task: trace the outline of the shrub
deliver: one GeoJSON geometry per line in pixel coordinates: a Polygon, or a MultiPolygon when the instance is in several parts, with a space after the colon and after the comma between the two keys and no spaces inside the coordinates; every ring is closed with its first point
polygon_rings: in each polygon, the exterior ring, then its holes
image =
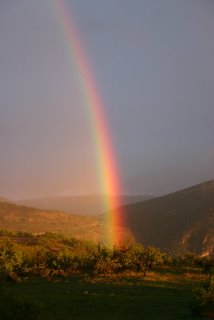
{"type": "Polygon", "coordinates": [[[22,259],[23,257],[20,275],[27,275],[31,274],[38,275],[43,275],[45,267],[45,263],[46,259],[47,249],[44,248],[40,246],[36,245],[37,246],[30,246],[26,248],[22,248],[22,259]]]}
{"type": "Polygon", "coordinates": [[[133,246],[127,245],[122,245],[122,246],[114,248],[112,256],[115,262],[116,265],[117,263],[117,271],[125,271],[131,268],[133,269],[133,265],[132,254],[133,246]]]}
{"type": "Polygon", "coordinates": [[[149,247],[145,249],[144,248],[142,255],[142,261],[140,266],[142,271],[144,275],[145,276],[147,272],[151,270],[154,266],[158,264],[162,264],[163,260],[163,256],[161,252],[158,248],[153,247],[149,247]]]}
{"type": "Polygon", "coordinates": [[[203,313],[205,314],[210,311],[214,312],[214,278],[212,277],[208,283],[203,286],[199,287],[198,288],[194,290],[194,299],[190,306],[191,310],[194,313],[192,314],[198,315],[203,313]]]}
{"type": "Polygon", "coordinates": [[[7,277],[16,274],[20,271],[22,263],[22,252],[17,245],[15,245],[12,241],[8,240],[4,241],[6,242],[1,243],[0,252],[0,273],[1,277],[7,277]]]}
{"type": "Polygon", "coordinates": [[[211,257],[207,256],[205,257],[201,257],[198,262],[199,266],[202,268],[203,272],[209,275],[214,267],[214,261],[211,257]]]}
{"type": "Polygon", "coordinates": [[[137,244],[133,244],[129,246],[122,246],[124,247],[114,249],[113,254],[113,256],[117,263],[120,271],[129,270],[131,270],[139,272],[143,272],[144,277],[146,274],[154,265],[159,264],[163,262],[163,255],[160,250],[154,247],[152,247],[144,248],[144,246],[138,243],[137,244]]]}

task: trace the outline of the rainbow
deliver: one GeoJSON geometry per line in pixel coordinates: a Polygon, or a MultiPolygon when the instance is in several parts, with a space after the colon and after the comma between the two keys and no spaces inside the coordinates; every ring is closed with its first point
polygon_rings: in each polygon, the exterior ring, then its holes
{"type": "Polygon", "coordinates": [[[94,78],[78,33],[76,29],[70,13],[66,8],[65,1],[63,0],[54,0],[54,8],[68,48],[70,57],[75,63],[82,88],[83,99],[88,111],[88,115],[91,127],[95,148],[101,191],[105,196],[105,209],[107,213],[105,219],[104,242],[109,246],[117,245],[121,242],[120,235],[118,231],[118,226],[120,225],[121,213],[119,197],[121,191],[119,183],[118,174],[114,153],[109,130],[104,112],[104,107],[95,84],[94,78]],[[112,207],[117,209],[110,210],[112,207]]]}

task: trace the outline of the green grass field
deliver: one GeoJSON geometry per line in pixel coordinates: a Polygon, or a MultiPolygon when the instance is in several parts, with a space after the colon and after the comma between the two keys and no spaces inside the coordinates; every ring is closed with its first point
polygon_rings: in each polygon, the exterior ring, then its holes
{"type": "Polygon", "coordinates": [[[201,281],[205,280],[205,276],[196,270],[186,269],[184,272],[177,270],[177,272],[164,268],[162,268],[148,274],[146,278],[135,274],[130,274],[108,277],[88,279],[77,276],[61,279],[54,279],[50,282],[46,279],[38,278],[34,278],[23,281],[19,284],[6,284],[12,292],[17,295],[23,294],[34,299],[43,304],[43,314],[40,319],[63,320],[79,319],[84,320],[88,319],[119,320],[139,319],[160,320],[184,320],[197,319],[190,314],[189,305],[193,297],[192,289],[197,286],[201,281]]]}

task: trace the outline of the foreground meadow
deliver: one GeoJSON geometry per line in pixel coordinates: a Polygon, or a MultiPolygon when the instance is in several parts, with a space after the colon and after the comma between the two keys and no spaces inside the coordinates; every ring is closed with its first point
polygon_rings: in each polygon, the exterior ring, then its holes
{"type": "Polygon", "coordinates": [[[74,276],[64,279],[57,279],[50,281],[46,279],[36,278],[32,278],[17,284],[6,284],[10,291],[14,296],[24,295],[31,298],[41,305],[41,312],[38,319],[66,320],[75,319],[116,319],[142,319],[157,320],[155,319],[186,320],[195,319],[189,308],[190,303],[193,298],[193,294],[192,289],[197,286],[204,276],[197,273],[197,270],[189,272],[188,270],[184,271],[181,275],[172,274],[171,270],[165,270],[161,270],[149,273],[146,277],[134,274],[128,274],[119,276],[103,277],[91,279],[74,276]]]}
{"type": "MultiPolygon", "coordinates": [[[[49,234],[42,236],[25,235],[3,235],[0,242],[0,320],[36,320],[105,319],[146,319],[151,320],[156,319],[185,320],[196,319],[191,305],[195,298],[194,290],[210,281],[213,273],[213,265],[208,264],[211,260],[202,260],[192,254],[173,258],[162,253],[156,248],[145,248],[139,244],[132,244],[110,250],[102,246],[65,238],[58,235],[49,234]]],[[[197,314],[202,319],[206,319],[204,315],[212,317],[214,309],[214,298],[213,283],[208,291],[201,291],[203,296],[206,292],[206,304],[197,314]]]]}

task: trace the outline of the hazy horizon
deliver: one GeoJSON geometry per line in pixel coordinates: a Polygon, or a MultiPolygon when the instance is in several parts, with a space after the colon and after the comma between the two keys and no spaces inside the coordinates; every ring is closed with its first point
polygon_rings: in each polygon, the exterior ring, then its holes
{"type": "Polygon", "coordinates": [[[92,193],[84,194],[86,193],[69,194],[53,195],[55,194],[45,196],[45,195],[36,195],[32,197],[22,198],[15,198],[17,197],[11,198],[4,195],[0,195],[0,199],[1,198],[14,202],[18,201],[17,202],[40,199],[64,198],[81,197],[105,197],[105,198],[110,196],[117,197],[139,197],[143,196],[155,198],[164,196],[190,188],[202,184],[212,181],[214,181],[214,179],[210,179],[205,181],[201,181],[195,184],[188,185],[182,186],[182,187],[172,191],[164,193],[154,194],[132,193],[134,194],[128,193],[123,193],[116,195],[100,193],[92,193]]]}
{"type": "MultiPolygon", "coordinates": [[[[209,180],[213,180],[214,146],[213,140],[214,128],[214,88],[214,43],[213,39],[214,21],[214,2],[209,0],[141,0],[115,0],[103,1],[65,0],[68,15],[73,17],[96,81],[97,87],[104,104],[104,109],[117,161],[122,195],[163,195],[209,180]]],[[[102,193],[98,177],[94,141],[90,121],[76,70],[76,62],[72,58],[52,0],[20,0],[18,1],[0,1],[0,37],[1,43],[0,66],[0,145],[1,149],[0,172],[0,196],[15,200],[54,196],[65,196],[95,194],[102,193]]]]}

